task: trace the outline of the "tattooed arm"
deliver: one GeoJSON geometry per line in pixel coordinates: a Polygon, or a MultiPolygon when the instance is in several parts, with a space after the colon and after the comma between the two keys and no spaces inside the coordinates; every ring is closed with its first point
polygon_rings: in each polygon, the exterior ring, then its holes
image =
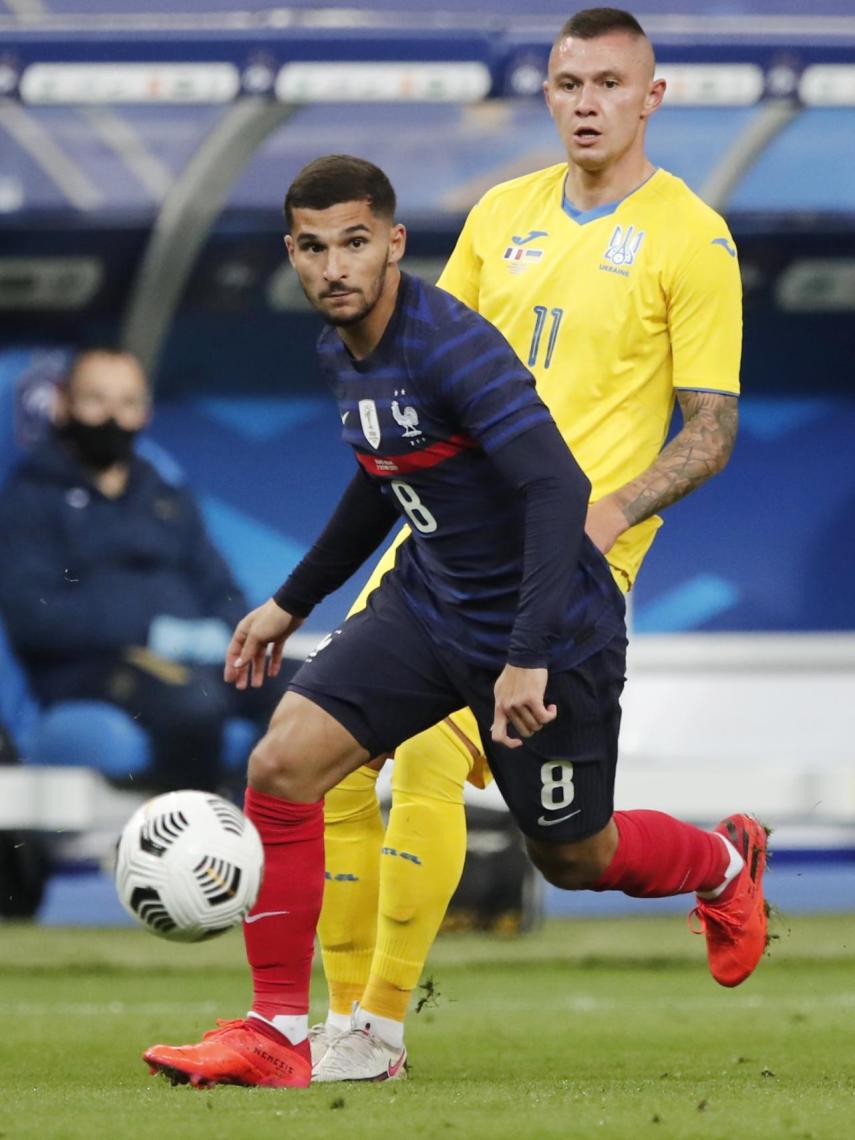
{"type": "Polygon", "coordinates": [[[586,525],[587,533],[602,552],[607,553],[619,536],[630,527],[648,518],[689,494],[725,466],[732,452],[738,423],[738,397],[723,394],[684,390],[677,393],[684,422],[682,429],[663,450],[652,465],[630,482],[589,507],[586,525]]]}

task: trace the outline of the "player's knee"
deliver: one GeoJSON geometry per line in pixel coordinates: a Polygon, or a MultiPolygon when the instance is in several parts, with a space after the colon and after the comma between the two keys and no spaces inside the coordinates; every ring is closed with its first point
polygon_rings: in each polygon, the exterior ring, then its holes
{"type": "Polygon", "coordinates": [[[315,802],[367,759],[365,750],[346,729],[329,714],[311,701],[288,691],[273,716],[268,731],[250,755],[249,782],[256,790],[300,803],[315,802]]]}
{"type": "Polygon", "coordinates": [[[324,789],[316,790],[313,785],[312,773],[302,758],[292,746],[289,732],[286,724],[281,723],[274,726],[258,741],[251,754],[249,762],[249,784],[258,791],[299,802],[311,802],[322,797],[324,789]]]}

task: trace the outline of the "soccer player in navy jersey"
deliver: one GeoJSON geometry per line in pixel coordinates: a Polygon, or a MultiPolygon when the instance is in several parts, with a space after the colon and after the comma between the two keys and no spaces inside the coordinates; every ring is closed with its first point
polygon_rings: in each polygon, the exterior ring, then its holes
{"type": "MultiPolygon", "coordinates": [[[[320,600],[348,579],[403,516],[414,532],[367,606],[321,643],[295,677],[250,761],[245,810],[261,833],[266,859],[263,887],[244,929],[255,994],[248,1017],[223,1023],[193,1046],[154,1046],[143,1055],[151,1068],[181,1082],[304,1088],[311,1078],[307,1015],[312,947],[324,885],[322,796],[345,775],[466,704],[475,712],[498,785],[527,840],[532,858],[550,881],[567,889],[614,889],[645,897],[699,891],[715,896],[743,871],[743,858],[723,837],[667,817],[657,850],[620,838],[611,814],[626,642],[623,600],[604,559],[584,533],[589,486],[514,352],[491,324],[446,293],[399,272],[406,232],[394,219],[395,195],[384,173],[364,160],[332,155],[309,164],[294,180],[285,199],[288,253],[308,298],[328,321],[318,343],[321,367],[337,395],[344,439],[355,452],[356,472],[322,535],[273,598],[239,622],[228,651],[225,676],[239,688],[260,685],[280,668],[285,642],[320,600]]],[[[750,877],[745,922],[760,923],[760,866],[750,877]]],[[[396,1079],[405,1073],[406,1052],[402,1047],[376,1079],[396,1079]]],[[[745,962],[733,960],[734,975],[744,976],[745,962]]]]}

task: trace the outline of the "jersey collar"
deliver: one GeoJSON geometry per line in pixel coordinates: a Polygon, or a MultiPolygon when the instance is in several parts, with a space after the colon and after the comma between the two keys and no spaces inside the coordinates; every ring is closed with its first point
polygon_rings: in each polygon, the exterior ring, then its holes
{"type": "Polygon", "coordinates": [[[580,210],[573,206],[567,197],[564,188],[564,180],[562,180],[562,210],[577,224],[582,225],[613,214],[623,202],[643,188],[658,172],[659,168],[654,168],[650,175],[640,184],[622,198],[587,210],[580,210]]]}

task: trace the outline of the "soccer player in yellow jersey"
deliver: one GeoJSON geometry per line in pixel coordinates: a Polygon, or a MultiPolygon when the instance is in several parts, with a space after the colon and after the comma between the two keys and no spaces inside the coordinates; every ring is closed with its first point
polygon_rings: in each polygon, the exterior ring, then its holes
{"type": "MultiPolygon", "coordinates": [[[[735,245],[723,220],[676,177],[650,163],[644,148],[646,122],[662,103],[666,82],[655,78],[653,47],[632,15],[615,9],[597,8],[576,13],[561,29],[553,47],[544,92],[568,161],[494,187],[472,210],[438,284],[497,324],[532,373],[568,444],[593,484],[586,529],[607,557],[619,586],[628,591],[661,523],[658,513],[720,471],[729,458],[736,433],[741,339],[741,288],[735,245]],[[676,399],[682,412],[683,428],[662,450],[676,399]]],[[[462,787],[483,777],[482,750],[472,715],[465,711],[400,747],[395,756],[392,809],[385,835],[375,794],[376,769],[362,767],[329,794],[326,801],[327,883],[320,935],[330,992],[329,1020],[312,1030],[316,1080],[383,1079],[387,1054],[401,1050],[406,1008],[461,872],[466,846],[462,787]]],[[[372,590],[395,559],[391,550],[366,588],[372,590]]],[[[707,924],[710,965],[717,952],[707,924]]]]}

